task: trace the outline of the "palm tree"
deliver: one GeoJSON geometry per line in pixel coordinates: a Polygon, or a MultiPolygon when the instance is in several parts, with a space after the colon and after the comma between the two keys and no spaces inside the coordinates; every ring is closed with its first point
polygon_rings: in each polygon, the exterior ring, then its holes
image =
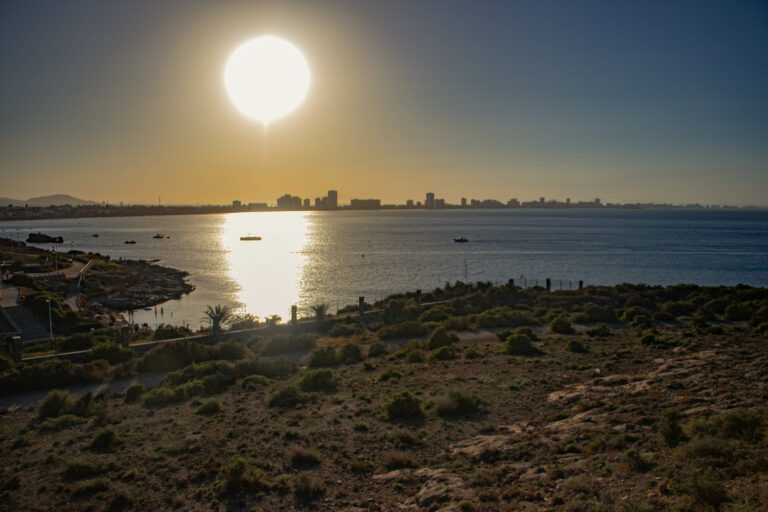
{"type": "Polygon", "coordinates": [[[226,305],[214,305],[216,306],[207,305],[204,314],[204,318],[209,320],[213,333],[220,331],[221,328],[233,315],[232,309],[226,305]]]}
{"type": "Polygon", "coordinates": [[[329,303],[317,303],[310,306],[310,309],[314,315],[315,319],[319,322],[325,319],[328,313],[329,307],[329,303]]]}

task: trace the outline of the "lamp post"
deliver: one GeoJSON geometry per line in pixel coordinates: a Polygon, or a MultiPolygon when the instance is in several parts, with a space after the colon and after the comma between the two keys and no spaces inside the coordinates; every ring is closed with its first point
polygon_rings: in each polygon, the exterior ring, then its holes
{"type": "MultiPolygon", "coordinates": [[[[49,322],[49,336],[51,341],[53,341],[52,324],[51,304],[50,299],[45,299],[46,303],[48,304],[49,322]]],[[[56,348],[54,345],[54,353],[56,352],[56,348]]]]}

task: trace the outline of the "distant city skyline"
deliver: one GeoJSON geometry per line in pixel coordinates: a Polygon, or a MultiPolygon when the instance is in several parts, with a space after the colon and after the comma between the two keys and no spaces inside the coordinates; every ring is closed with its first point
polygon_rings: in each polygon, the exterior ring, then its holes
{"type": "Polygon", "coordinates": [[[422,190],[453,203],[465,198],[530,199],[544,197],[630,202],[766,205],[768,179],[768,4],[760,1],[590,2],[551,1],[470,2],[450,0],[415,2],[290,1],[212,2],[175,0],[124,2],[30,0],[0,3],[0,195],[20,199],[62,192],[97,201],[154,204],[219,204],[272,201],[287,192],[313,201],[328,186],[339,190],[338,203],[377,197],[384,204],[425,200],[422,190]],[[265,128],[242,115],[229,101],[223,82],[224,66],[231,52],[243,42],[265,33],[289,39],[306,57],[313,79],[301,108],[265,128]]]}

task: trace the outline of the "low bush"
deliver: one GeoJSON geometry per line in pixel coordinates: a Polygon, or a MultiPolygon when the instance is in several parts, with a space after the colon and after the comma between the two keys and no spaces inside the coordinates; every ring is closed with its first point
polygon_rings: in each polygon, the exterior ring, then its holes
{"type": "Polygon", "coordinates": [[[214,359],[214,352],[213,347],[190,341],[183,340],[163,343],[149,350],[139,361],[137,367],[138,371],[143,372],[168,372],[180,369],[195,363],[199,363],[214,359]]]}
{"type": "Polygon", "coordinates": [[[585,345],[580,341],[575,339],[571,339],[566,343],[565,350],[575,353],[587,353],[588,351],[585,345]]]}
{"type": "Polygon", "coordinates": [[[122,444],[122,440],[110,429],[104,429],[97,433],[89,445],[89,450],[104,453],[114,451],[116,447],[122,444]]]}
{"type": "Polygon", "coordinates": [[[431,353],[429,357],[429,361],[435,361],[452,360],[458,358],[458,350],[451,346],[442,346],[431,353]]]}
{"type": "Polygon", "coordinates": [[[390,452],[383,457],[383,464],[385,468],[391,471],[393,470],[418,467],[417,461],[409,453],[399,452],[390,452]]]}
{"type": "Polygon", "coordinates": [[[57,390],[53,390],[41,401],[38,412],[38,418],[42,419],[60,416],[71,409],[74,402],[72,395],[65,391],[57,390]]]}
{"type": "Polygon", "coordinates": [[[428,309],[421,314],[418,319],[420,323],[435,322],[442,322],[446,320],[451,317],[451,313],[449,309],[448,309],[443,306],[436,306],[428,309]]]}
{"type": "Polygon", "coordinates": [[[145,407],[163,407],[169,404],[184,400],[187,396],[184,396],[179,399],[178,395],[171,389],[166,387],[161,386],[153,389],[144,395],[143,403],[145,407]]]}
{"type": "Polygon", "coordinates": [[[549,326],[551,331],[555,333],[562,334],[574,334],[575,332],[570,323],[566,318],[561,317],[557,317],[551,321],[549,326]]]}
{"type": "Polygon", "coordinates": [[[232,456],[229,461],[223,472],[224,479],[223,486],[226,493],[237,495],[250,491],[261,489],[265,489],[269,487],[266,475],[260,470],[251,468],[249,463],[241,456],[232,456]]]}
{"type": "Polygon", "coordinates": [[[89,360],[96,360],[100,359],[105,360],[111,364],[115,364],[128,361],[132,359],[136,358],[136,352],[129,348],[125,348],[113,343],[106,342],[95,345],[89,355],[89,360]]]}
{"type": "Polygon", "coordinates": [[[586,333],[589,337],[608,337],[611,333],[609,328],[603,323],[598,323],[596,326],[587,330],[586,333]]]}
{"type": "Polygon", "coordinates": [[[300,390],[308,392],[319,391],[330,392],[336,390],[338,383],[338,379],[334,371],[329,369],[319,369],[317,370],[309,371],[299,380],[297,384],[300,390]]]}
{"type": "Polygon", "coordinates": [[[305,471],[299,473],[293,477],[292,486],[293,491],[297,498],[308,502],[313,501],[321,497],[325,492],[326,488],[325,483],[316,476],[310,472],[305,471]]]}
{"type": "Polygon", "coordinates": [[[389,353],[388,347],[385,342],[378,341],[371,344],[371,345],[368,351],[368,357],[378,357],[386,355],[389,353]]]}
{"type": "Polygon", "coordinates": [[[394,299],[388,301],[384,308],[382,315],[382,320],[385,324],[390,325],[413,321],[420,316],[422,309],[414,300],[394,299]]]}
{"type": "Polygon", "coordinates": [[[601,307],[593,303],[589,303],[585,308],[583,312],[573,315],[572,322],[580,324],[587,324],[600,322],[607,323],[617,322],[618,318],[614,309],[609,306],[601,307]]]}
{"type": "Polygon", "coordinates": [[[262,375],[251,375],[244,378],[241,385],[242,389],[249,391],[253,391],[269,386],[272,382],[272,380],[262,375]]]}
{"type": "Polygon", "coordinates": [[[471,325],[471,320],[470,316],[467,315],[463,316],[454,316],[450,317],[442,322],[442,326],[447,330],[456,331],[465,331],[470,329],[471,325]]]}
{"type": "Polygon", "coordinates": [[[671,447],[674,447],[687,440],[687,436],[684,433],[680,425],[681,415],[676,409],[666,409],[663,413],[661,418],[657,425],[657,429],[666,444],[671,447]]]}
{"type": "Polygon", "coordinates": [[[625,322],[631,322],[635,317],[639,316],[643,316],[647,318],[652,317],[652,312],[642,307],[638,306],[630,306],[624,310],[620,319],[625,322]]]}
{"type": "Polygon", "coordinates": [[[640,342],[642,344],[646,346],[651,346],[657,344],[657,339],[655,334],[651,333],[646,333],[641,337],[640,342]]]}
{"type": "Polygon", "coordinates": [[[403,376],[397,368],[391,368],[379,374],[378,381],[382,382],[387,381],[391,379],[398,379],[403,376]]]}
{"type": "Polygon", "coordinates": [[[104,471],[104,467],[98,462],[83,458],[78,458],[70,461],[67,465],[62,476],[65,481],[71,481],[80,480],[93,477],[99,475],[104,471]]]}
{"type": "Polygon", "coordinates": [[[219,360],[234,361],[245,359],[253,356],[253,355],[244,344],[232,341],[222,341],[213,346],[213,359],[219,360]]]}
{"type": "Polygon", "coordinates": [[[384,339],[404,338],[416,336],[421,336],[427,334],[428,328],[416,321],[408,321],[390,325],[385,325],[378,330],[378,334],[379,338],[384,339]]]}
{"type": "Polygon", "coordinates": [[[464,358],[467,359],[478,359],[483,357],[483,354],[475,349],[474,347],[467,347],[464,352],[464,358]]]}
{"type": "Polygon", "coordinates": [[[455,416],[467,417],[472,416],[478,413],[481,407],[482,403],[478,398],[471,394],[461,391],[450,391],[448,394],[438,400],[436,404],[436,413],[442,417],[457,417],[455,416]]]}
{"type": "Polygon", "coordinates": [[[206,401],[202,403],[198,409],[196,410],[196,414],[201,415],[213,415],[217,414],[221,412],[221,406],[219,400],[212,399],[206,401]]]}
{"type": "Polygon", "coordinates": [[[440,326],[431,334],[427,341],[426,345],[428,350],[433,350],[450,345],[459,341],[459,337],[453,332],[447,331],[444,327],[440,326]]]}
{"type": "Polygon", "coordinates": [[[153,340],[163,340],[179,338],[184,338],[189,336],[193,333],[188,327],[181,325],[172,325],[160,324],[155,330],[153,334],[153,340]]]}
{"type": "Polygon", "coordinates": [[[732,303],[725,308],[723,316],[724,319],[731,322],[740,321],[747,321],[751,319],[752,315],[752,309],[749,305],[742,303],[732,303]]]}
{"type": "Polygon", "coordinates": [[[321,463],[322,457],[318,451],[310,449],[300,448],[294,448],[289,453],[288,457],[291,465],[295,468],[303,468],[316,466],[321,463]]]}
{"type": "Polygon", "coordinates": [[[39,428],[42,431],[59,431],[73,427],[87,422],[88,420],[85,418],[71,414],[65,414],[60,416],[48,418],[40,423],[39,428]]]}
{"type": "Polygon", "coordinates": [[[348,316],[335,322],[329,331],[328,335],[332,337],[337,337],[352,336],[364,333],[366,332],[366,328],[354,317],[348,316]]]}
{"type": "Polygon", "coordinates": [[[311,368],[317,368],[335,366],[339,364],[337,357],[336,350],[331,346],[326,347],[320,347],[312,351],[307,365],[311,368]]]}
{"type": "Polygon", "coordinates": [[[312,396],[302,392],[294,384],[274,393],[268,398],[268,407],[289,408],[294,408],[301,404],[311,400],[312,396]]]}
{"type": "Polygon", "coordinates": [[[764,436],[765,420],[762,414],[757,410],[740,410],[712,417],[705,420],[700,420],[692,423],[690,429],[695,434],[717,436],[723,438],[739,440],[751,443],[757,443],[762,441],[764,436]]]}
{"type": "Polygon", "coordinates": [[[407,359],[409,354],[416,352],[423,354],[423,343],[419,340],[411,340],[402,347],[388,356],[389,360],[403,359],[407,359]]]}
{"type": "Polygon", "coordinates": [[[345,343],[337,350],[336,357],[337,361],[342,364],[353,364],[362,361],[364,357],[361,349],[358,344],[349,343],[345,343]]]}
{"type": "Polygon", "coordinates": [[[424,415],[421,405],[421,401],[414,395],[408,391],[401,391],[393,397],[385,406],[386,418],[391,421],[414,421],[422,419],[424,415]]]}
{"type": "Polygon", "coordinates": [[[146,387],[142,384],[136,383],[130,385],[125,391],[125,401],[131,403],[136,402],[143,396],[146,391],[146,387]]]}
{"type": "Polygon", "coordinates": [[[37,364],[27,364],[23,363],[15,365],[0,375],[0,395],[29,391],[58,388],[79,384],[102,382],[109,379],[113,374],[113,369],[105,360],[99,360],[87,363],[77,364],[65,359],[56,358],[37,364]]]}
{"type": "Polygon", "coordinates": [[[633,318],[630,323],[630,327],[639,328],[637,329],[652,328],[652,322],[648,316],[642,315],[638,315],[633,318]]]}
{"type": "Polygon", "coordinates": [[[534,347],[531,340],[526,336],[519,334],[512,334],[506,340],[502,349],[502,353],[509,355],[526,356],[534,356],[539,355],[542,353],[538,348],[534,347]]]}

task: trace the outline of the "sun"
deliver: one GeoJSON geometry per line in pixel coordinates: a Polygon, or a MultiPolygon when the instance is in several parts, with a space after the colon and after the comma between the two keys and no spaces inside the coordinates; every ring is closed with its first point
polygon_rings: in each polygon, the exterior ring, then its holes
{"type": "Polygon", "coordinates": [[[307,62],[301,51],[288,41],[274,36],[262,36],[241,44],[230,56],[225,66],[224,79],[226,90],[231,100],[244,115],[265,125],[292,112],[304,101],[310,87],[310,70],[307,62]]]}

